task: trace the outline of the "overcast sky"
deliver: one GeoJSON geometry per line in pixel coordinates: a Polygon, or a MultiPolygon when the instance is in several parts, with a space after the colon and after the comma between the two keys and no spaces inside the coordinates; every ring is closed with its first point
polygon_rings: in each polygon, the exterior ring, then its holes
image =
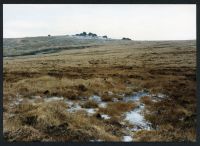
{"type": "Polygon", "coordinates": [[[67,5],[43,4],[24,5],[16,4],[3,4],[3,32],[4,38],[17,37],[38,36],[57,35],[76,34],[84,31],[96,33],[99,35],[107,35],[112,38],[117,38],[128,37],[137,40],[179,40],[196,39],[196,5],[142,5],[134,4],[124,5],[117,4],[119,5],[92,5],[94,4],[86,5],[73,5],[65,4],[67,5]]]}

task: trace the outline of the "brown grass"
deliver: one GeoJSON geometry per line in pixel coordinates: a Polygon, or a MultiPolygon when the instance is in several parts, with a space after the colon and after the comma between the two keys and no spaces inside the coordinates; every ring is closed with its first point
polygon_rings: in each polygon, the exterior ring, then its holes
{"type": "Polygon", "coordinates": [[[100,112],[107,114],[111,116],[121,116],[122,113],[133,110],[137,105],[135,103],[131,102],[126,103],[122,102],[118,102],[114,103],[109,103],[107,107],[108,108],[100,108],[100,112]]]}
{"type": "Polygon", "coordinates": [[[112,101],[112,96],[107,95],[103,95],[102,97],[102,101],[103,101],[107,102],[112,101]]]}
{"type": "Polygon", "coordinates": [[[85,102],[82,106],[84,108],[97,108],[98,106],[98,104],[94,101],[89,101],[85,102]]]}
{"type": "Polygon", "coordinates": [[[6,126],[7,130],[6,135],[6,139],[19,141],[29,141],[27,140],[35,141],[35,139],[45,140],[46,137],[53,139],[57,141],[88,141],[92,139],[97,140],[99,139],[109,141],[116,141],[119,139],[116,137],[111,135],[104,130],[104,125],[99,125],[91,124],[90,118],[88,118],[84,115],[80,113],[71,114],[66,112],[66,108],[65,105],[59,102],[50,102],[48,103],[40,104],[36,106],[29,104],[25,106],[21,106],[16,109],[21,112],[15,116],[11,118],[6,119],[6,126]],[[27,113],[27,106],[30,109],[27,113]],[[10,129],[11,125],[14,126],[12,129],[10,129]],[[22,136],[14,136],[18,134],[22,136]],[[39,132],[39,135],[35,134],[39,132]],[[28,131],[24,130],[27,129],[28,131]]]}
{"type": "MultiPolygon", "coordinates": [[[[113,119],[105,122],[110,122],[114,125],[114,129],[102,122],[98,122],[94,118],[84,116],[81,114],[76,115],[67,114],[64,112],[67,107],[62,106],[62,103],[53,103],[33,105],[21,105],[15,109],[11,109],[9,104],[19,93],[24,98],[36,95],[44,96],[61,96],[78,101],[78,97],[87,97],[94,94],[102,96],[104,101],[110,101],[112,96],[105,95],[106,92],[111,91],[116,94],[121,93],[129,94],[135,91],[140,91],[144,88],[153,93],[162,93],[168,95],[167,99],[152,104],[148,97],[144,97],[140,100],[147,105],[148,114],[146,113],[145,118],[152,123],[155,130],[151,131],[141,131],[136,134],[138,141],[194,141],[196,137],[195,129],[196,129],[196,83],[196,60],[195,43],[186,41],[160,42],[129,42],[114,43],[107,46],[96,47],[82,50],[70,50],[55,54],[49,54],[42,56],[6,59],[4,58],[3,72],[4,120],[4,131],[9,131],[9,133],[15,133],[7,140],[28,140],[28,134],[17,138],[18,131],[31,131],[42,138],[30,138],[30,140],[42,140],[49,139],[49,141],[54,141],[75,140],[79,141],[92,139],[119,140],[117,136],[112,134],[112,128],[116,131],[117,123],[111,122],[115,118],[116,120],[120,119],[122,113],[134,109],[135,105],[132,103],[112,103],[108,104],[108,108],[101,108],[100,112],[110,115],[113,119]],[[32,126],[30,119],[37,119],[32,126]],[[52,131],[45,131],[49,125],[52,131]],[[66,132],[66,136],[58,136],[66,132]],[[70,130],[62,131],[63,127],[70,130]],[[13,113],[15,116],[9,118],[13,113]],[[52,132],[59,135],[52,135],[52,132]]],[[[90,103],[89,106],[96,106],[90,103]]]]}
{"type": "Polygon", "coordinates": [[[152,103],[151,97],[147,96],[144,96],[140,98],[140,101],[146,105],[151,105],[152,103]]]}
{"type": "Polygon", "coordinates": [[[170,129],[169,129],[166,124],[165,126],[159,126],[161,127],[160,130],[144,131],[144,130],[136,132],[134,136],[134,139],[137,143],[138,141],[141,142],[172,142],[170,141],[181,142],[196,141],[196,130],[194,129],[188,129],[185,131],[180,130],[182,129],[177,129],[171,126],[170,129]]]}

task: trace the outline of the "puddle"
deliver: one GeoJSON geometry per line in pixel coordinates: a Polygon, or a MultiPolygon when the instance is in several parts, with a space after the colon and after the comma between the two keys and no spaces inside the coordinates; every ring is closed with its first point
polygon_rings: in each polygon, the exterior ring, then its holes
{"type": "Polygon", "coordinates": [[[77,98],[82,101],[85,101],[89,98],[85,96],[81,96],[77,97],[77,98]]]}
{"type": "MultiPolygon", "coordinates": [[[[150,123],[145,119],[144,114],[145,106],[144,104],[140,102],[140,98],[144,96],[149,96],[153,102],[157,102],[167,97],[166,95],[160,93],[154,94],[144,91],[140,91],[128,96],[123,95],[125,94],[119,94],[124,98],[120,99],[116,98],[112,98],[112,102],[127,102],[131,101],[137,103],[138,107],[131,110],[132,111],[126,112],[123,114],[124,118],[121,122],[120,124],[123,125],[122,130],[124,134],[122,135],[125,135],[121,137],[121,141],[126,142],[130,142],[134,141],[133,138],[134,134],[136,131],[145,130],[151,130],[152,128],[151,123],[150,123]]],[[[11,107],[15,107],[15,106],[27,101],[30,102],[34,102],[32,103],[37,104],[37,100],[39,102],[46,102],[63,101],[67,106],[68,104],[68,109],[65,110],[68,112],[73,113],[78,111],[82,111],[86,113],[86,116],[92,116],[96,114],[100,108],[107,108],[109,102],[106,102],[102,101],[101,97],[96,95],[90,96],[89,98],[85,97],[80,97],[79,100],[74,101],[74,100],[67,99],[63,97],[55,97],[57,96],[43,98],[39,96],[32,96],[28,99],[24,99],[20,97],[20,95],[18,95],[18,96],[10,105],[11,107]],[[91,100],[97,103],[99,108],[82,108],[81,105],[88,101],[89,100],[91,100]]],[[[109,115],[105,114],[100,114],[101,115],[99,117],[103,120],[108,120],[112,118],[109,115]]],[[[14,114],[11,114],[7,117],[11,118],[15,116],[14,114]]],[[[101,140],[92,140],[90,141],[99,142],[103,140],[101,140]]],[[[113,92],[108,92],[109,95],[113,95],[113,92]]]]}
{"type": "Polygon", "coordinates": [[[31,96],[31,99],[41,99],[43,97],[39,96],[31,96]]]}
{"type": "Polygon", "coordinates": [[[82,109],[81,107],[78,103],[74,103],[74,105],[73,103],[69,109],[66,110],[69,112],[75,112],[82,109]]]}
{"type": "Polygon", "coordinates": [[[103,142],[103,140],[99,139],[97,140],[90,140],[90,142],[103,142]]]}
{"type": "Polygon", "coordinates": [[[67,100],[63,101],[70,107],[72,107],[72,105],[75,104],[71,101],[67,100]]]}
{"type": "Polygon", "coordinates": [[[158,92],[157,97],[162,98],[162,99],[168,97],[166,95],[159,93],[158,92]]]}
{"type": "Polygon", "coordinates": [[[17,101],[22,102],[23,100],[23,98],[18,98],[17,101]]]}
{"type": "Polygon", "coordinates": [[[148,93],[150,92],[144,91],[139,91],[139,92],[132,94],[134,95],[124,97],[123,100],[127,102],[128,101],[139,101],[140,98],[144,96],[148,96],[151,97],[151,98],[156,100],[157,99],[163,99],[167,97],[167,95],[161,93],[153,94],[148,93]]]}
{"type": "Polygon", "coordinates": [[[107,120],[111,118],[109,115],[103,114],[102,113],[101,118],[107,120]]]}
{"type": "Polygon", "coordinates": [[[136,109],[132,111],[126,113],[126,115],[125,120],[127,121],[134,126],[131,130],[133,131],[142,130],[150,130],[151,128],[151,124],[145,120],[145,119],[142,113],[143,109],[144,108],[139,108],[137,109],[136,109]]]}
{"type": "Polygon", "coordinates": [[[89,99],[90,100],[97,102],[97,103],[102,102],[102,100],[100,96],[94,95],[92,96],[90,96],[89,99]]]}
{"type": "Polygon", "coordinates": [[[126,97],[123,98],[123,101],[127,102],[132,101],[137,102],[139,105],[140,106],[135,109],[134,109],[131,111],[125,113],[125,118],[124,120],[128,121],[134,127],[130,130],[132,131],[145,130],[151,130],[151,123],[145,120],[143,112],[144,112],[145,105],[140,102],[140,98],[144,96],[148,96],[151,97],[152,101],[155,102],[160,101],[157,99],[162,99],[168,96],[165,95],[160,93],[156,94],[151,94],[148,92],[140,91],[130,96],[126,97]]]}
{"type": "Polygon", "coordinates": [[[49,98],[45,98],[44,101],[46,102],[57,101],[64,100],[64,98],[62,97],[47,97],[49,98]]]}
{"type": "Polygon", "coordinates": [[[126,95],[123,93],[121,93],[116,95],[123,97],[126,95]]]}
{"type": "Polygon", "coordinates": [[[17,98],[9,104],[11,105],[9,106],[14,107],[16,105],[18,105],[23,102],[24,99],[19,97],[17,98]]]}
{"type": "Polygon", "coordinates": [[[14,117],[16,115],[12,113],[11,113],[7,116],[10,118],[14,117]]]}
{"type": "Polygon", "coordinates": [[[81,110],[84,111],[90,116],[96,113],[98,109],[90,108],[83,108],[78,104],[80,103],[75,103],[71,101],[65,101],[65,103],[69,105],[69,109],[66,110],[69,112],[76,112],[81,110]]]}
{"type": "Polygon", "coordinates": [[[108,95],[113,95],[113,92],[112,91],[108,91],[108,95]]]}
{"type": "Polygon", "coordinates": [[[116,98],[112,98],[113,103],[114,102],[118,102],[120,100],[116,98]]]}
{"type": "Polygon", "coordinates": [[[84,110],[88,113],[87,114],[91,116],[92,115],[96,113],[97,109],[91,108],[87,109],[82,109],[84,110]]]}
{"type": "Polygon", "coordinates": [[[126,120],[130,122],[128,123],[139,125],[144,125],[144,121],[143,123],[144,120],[143,117],[139,112],[135,111],[130,111],[132,112],[128,112],[126,115],[125,121],[126,120]]]}
{"type": "Polygon", "coordinates": [[[152,94],[151,97],[152,97],[152,101],[157,102],[157,101],[161,101],[163,99],[167,97],[167,95],[160,93],[156,94],[152,94]]]}
{"type": "MultiPolygon", "coordinates": [[[[114,102],[130,102],[128,101],[136,102],[139,106],[136,108],[128,112],[124,113],[124,120],[121,121],[121,124],[124,125],[123,130],[125,131],[121,140],[124,142],[129,142],[133,141],[132,134],[133,136],[135,131],[144,130],[150,130],[152,129],[151,125],[152,124],[145,120],[144,114],[145,106],[144,104],[140,102],[140,98],[144,96],[149,96],[153,102],[157,102],[167,97],[166,95],[160,93],[156,94],[151,94],[148,92],[144,91],[140,91],[136,93],[135,93],[130,96],[127,96],[123,95],[122,101],[117,98],[112,98],[113,103],[114,102]],[[129,124],[126,123],[128,122],[129,124]]],[[[68,112],[73,112],[82,111],[86,112],[88,116],[92,116],[92,115],[96,114],[100,107],[101,108],[107,108],[108,104],[107,102],[103,102],[100,96],[95,95],[91,96],[87,99],[87,97],[80,97],[80,100],[76,101],[72,101],[63,97],[55,97],[57,96],[43,98],[39,96],[32,96],[31,99],[28,99],[28,102],[32,102],[36,103],[37,100],[41,102],[64,101],[63,102],[68,105],[68,109],[65,110],[68,112]],[[88,100],[91,100],[97,103],[99,108],[83,108],[80,106],[88,100]]],[[[25,99],[21,98],[18,94],[18,98],[17,98],[9,105],[13,108],[15,105],[19,105],[22,102],[26,102],[27,99],[25,99]]],[[[108,120],[112,118],[109,115],[105,114],[101,114],[100,117],[101,119],[108,120]]],[[[12,117],[15,116],[11,114],[8,116],[12,117]]],[[[108,94],[113,94],[113,93],[109,91],[108,94]]],[[[96,142],[102,140],[93,140],[96,142]]]]}
{"type": "Polygon", "coordinates": [[[140,98],[144,96],[149,96],[151,95],[147,92],[142,91],[138,92],[130,96],[125,97],[124,96],[123,101],[127,102],[130,101],[139,101],[140,98]]]}
{"type": "Polygon", "coordinates": [[[125,142],[129,142],[133,141],[133,140],[131,136],[123,136],[122,141],[125,142]]]}
{"type": "Polygon", "coordinates": [[[154,97],[154,96],[158,98],[162,98],[161,99],[168,97],[164,94],[160,93],[156,94],[151,95],[154,97]]]}
{"type": "Polygon", "coordinates": [[[101,108],[106,108],[107,107],[107,103],[106,102],[102,102],[97,105],[101,108]]]}

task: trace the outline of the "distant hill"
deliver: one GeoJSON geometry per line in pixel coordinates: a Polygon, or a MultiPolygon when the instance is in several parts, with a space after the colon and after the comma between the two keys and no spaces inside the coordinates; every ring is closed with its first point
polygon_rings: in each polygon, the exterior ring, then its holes
{"type": "Polygon", "coordinates": [[[63,50],[76,49],[83,49],[87,47],[102,45],[110,41],[114,41],[110,39],[93,38],[89,38],[85,37],[84,38],[77,36],[71,36],[67,35],[63,36],[53,36],[47,35],[49,36],[40,37],[36,37],[16,38],[4,38],[3,41],[3,56],[6,57],[20,56],[27,55],[32,55],[43,54],[54,53],[59,52],[63,50]]]}

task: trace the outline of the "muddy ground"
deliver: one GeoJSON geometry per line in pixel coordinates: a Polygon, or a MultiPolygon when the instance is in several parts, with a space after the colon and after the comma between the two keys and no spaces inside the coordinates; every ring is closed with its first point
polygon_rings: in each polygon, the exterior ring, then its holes
{"type": "Polygon", "coordinates": [[[10,57],[4,57],[3,76],[3,111],[3,129],[5,140],[10,141],[143,141],[147,142],[152,141],[196,141],[196,46],[195,41],[162,41],[158,42],[144,41],[112,41],[98,46],[83,47],[85,49],[74,49],[62,50],[56,53],[10,57]]]}

